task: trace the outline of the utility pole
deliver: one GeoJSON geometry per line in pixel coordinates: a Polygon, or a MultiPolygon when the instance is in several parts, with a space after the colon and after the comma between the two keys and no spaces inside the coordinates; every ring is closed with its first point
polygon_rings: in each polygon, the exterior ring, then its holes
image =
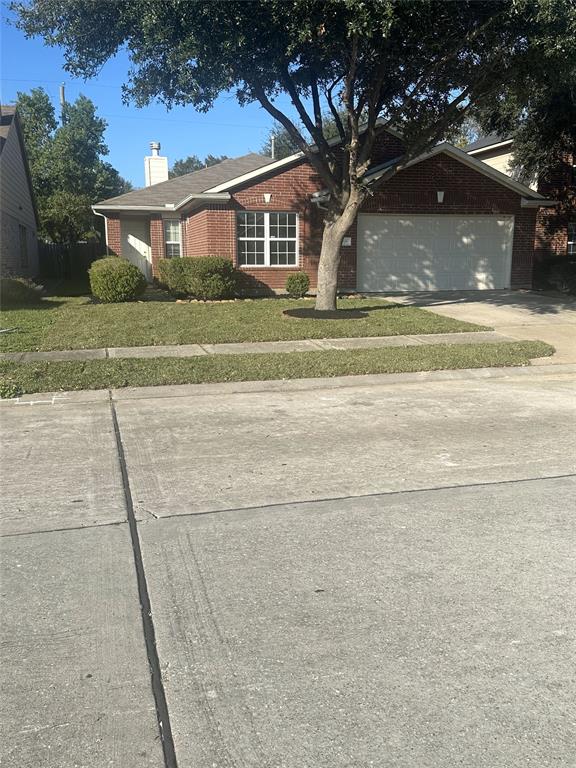
{"type": "Polygon", "coordinates": [[[61,83],[59,91],[59,95],[61,114],[61,121],[64,126],[65,120],[65,107],[66,103],[65,98],[65,84],[61,83]]]}
{"type": "Polygon", "coordinates": [[[275,137],[273,134],[271,137],[271,155],[272,159],[275,159],[275,137]]]}

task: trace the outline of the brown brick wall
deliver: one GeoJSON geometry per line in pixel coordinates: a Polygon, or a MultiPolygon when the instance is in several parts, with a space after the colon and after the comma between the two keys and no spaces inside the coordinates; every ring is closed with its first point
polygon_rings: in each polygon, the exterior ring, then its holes
{"type": "Polygon", "coordinates": [[[154,277],[158,277],[158,263],[160,259],[165,257],[164,229],[163,225],[163,221],[160,215],[152,215],[150,219],[150,239],[151,247],[152,269],[152,273],[154,277]]]}
{"type": "MultiPolygon", "coordinates": [[[[438,215],[452,214],[471,215],[505,214],[514,216],[516,224],[512,257],[512,287],[521,288],[531,287],[533,250],[536,210],[522,208],[520,195],[446,155],[439,155],[402,171],[366,200],[362,208],[363,212],[390,214],[406,213],[438,215]],[[444,203],[437,203],[437,190],[444,190],[444,203]]],[[[309,203],[310,195],[322,186],[311,168],[304,163],[234,194],[232,206],[253,210],[295,210],[300,212],[300,267],[310,275],[312,289],[316,284],[316,274],[320,250],[322,222],[321,212],[309,203]],[[266,191],[272,195],[269,205],[265,204],[263,196],[266,191]]],[[[351,247],[342,247],[339,285],[342,290],[354,290],[356,286],[356,224],[347,233],[352,239],[351,247]]],[[[287,273],[292,269],[250,268],[242,271],[276,290],[284,288],[287,273]]],[[[227,229],[228,249],[221,252],[236,260],[235,241],[227,229]]]]}
{"type": "Polygon", "coordinates": [[[558,205],[552,208],[541,208],[538,212],[536,223],[536,233],[534,245],[535,261],[542,261],[552,259],[563,258],[567,256],[567,230],[569,221],[576,221],[576,172],[573,166],[576,160],[576,155],[567,153],[560,157],[557,166],[548,176],[539,180],[538,188],[541,193],[551,199],[559,201],[558,205]]]}
{"type": "Polygon", "coordinates": [[[106,225],[107,229],[107,243],[109,252],[114,255],[121,256],[121,229],[120,220],[118,217],[108,216],[106,225]]]}
{"type": "MultiPolygon", "coordinates": [[[[361,210],[368,213],[412,213],[438,215],[452,214],[473,215],[507,214],[515,216],[515,229],[512,253],[511,284],[513,288],[530,288],[532,281],[533,242],[535,227],[536,210],[522,208],[520,195],[447,155],[439,155],[402,171],[383,185],[374,195],[366,200],[361,210]],[[444,200],[441,204],[437,202],[437,191],[444,191],[444,200]]],[[[354,254],[356,250],[356,227],[351,230],[354,254]]]]}
{"type": "MultiPolygon", "coordinates": [[[[323,184],[311,166],[303,161],[277,174],[266,177],[252,185],[233,191],[231,203],[225,206],[209,206],[188,216],[186,234],[187,256],[216,255],[228,256],[237,264],[236,226],[235,212],[239,210],[282,211],[299,213],[299,263],[297,267],[271,268],[261,267],[241,268],[246,288],[284,290],[288,274],[302,270],[309,275],[312,289],[316,288],[316,280],[322,235],[322,215],[318,208],[310,203],[311,194],[323,188],[323,184]],[[264,194],[271,194],[270,204],[264,201],[264,194]]],[[[382,132],[375,140],[375,155],[379,163],[402,154],[402,144],[398,139],[382,132]]],[[[355,248],[342,248],[342,259],[340,267],[340,284],[343,289],[355,290],[355,248]]]]}
{"type": "Polygon", "coordinates": [[[536,232],[534,246],[535,261],[541,261],[565,257],[567,253],[568,234],[567,230],[569,218],[567,214],[558,207],[552,208],[541,208],[538,212],[536,222],[536,232]]]}

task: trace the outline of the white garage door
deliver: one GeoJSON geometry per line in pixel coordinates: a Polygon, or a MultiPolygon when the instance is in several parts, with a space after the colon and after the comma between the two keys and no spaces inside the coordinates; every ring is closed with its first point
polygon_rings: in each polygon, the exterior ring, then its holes
{"type": "Polygon", "coordinates": [[[510,286],[511,261],[514,221],[513,216],[396,216],[361,214],[358,221],[358,290],[370,292],[381,292],[502,289],[510,286]]]}

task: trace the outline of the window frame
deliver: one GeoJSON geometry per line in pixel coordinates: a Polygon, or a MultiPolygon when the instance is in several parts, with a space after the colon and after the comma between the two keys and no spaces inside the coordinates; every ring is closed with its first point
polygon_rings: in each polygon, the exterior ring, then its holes
{"type": "Polygon", "coordinates": [[[569,221],[567,225],[567,241],[566,250],[567,256],[572,256],[576,257],[576,221],[569,221]]]}
{"type": "Polygon", "coordinates": [[[181,258],[183,253],[182,248],[183,239],[182,224],[181,220],[176,218],[170,218],[166,217],[163,220],[164,253],[166,258],[181,258]],[[174,223],[178,224],[179,240],[177,241],[167,239],[167,224],[172,224],[174,223]],[[178,245],[179,251],[178,255],[168,255],[168,245],[175,246],[173,245],[178,245]]]}
{"type": "Polygon", "coordinates": [[[275,210],[271,211],[255,210],[242,210],[237,212],[236,217],[236,266],[241,269],[298,269],[300,264],[299,239],[300,216],[297,211],[289,210],[275,210]],[[295,237],[270,237],[270,215],[285,214],[295,216],[295,237]],[[240,217],[246,214],[262,214],[264,217],[264,237],[245,237],[240,235],[239,222],[240,217]],[[264,242],[264,264],[240,264],[239,241],[250,242],[264,242]],[[290,242],[295,244],[295,264],[272,264],[270,261],[270,244],[273,242],[290,242]]]}

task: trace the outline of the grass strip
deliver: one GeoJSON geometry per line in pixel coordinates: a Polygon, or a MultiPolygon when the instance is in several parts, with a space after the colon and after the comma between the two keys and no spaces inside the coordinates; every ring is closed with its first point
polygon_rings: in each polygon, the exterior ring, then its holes
{"type": "Polygon", "coordinates": [[[312,300],[270,299],[241,300],[229,302],[179,304],[161,294],[151,293],[146,301],[117,304],[96,304],[86,297],[53,297],[44,299],[39,306],[1,311],[0,326],[12,332],[0,334],[0,351],[7,352],[56,350],[177,344],[242,342],[445,333],[487,330],[485,327],[442,316],[416,307],[399,305],[376,298],[339,300],[339,316],[334,319],[289,316],[285,312],[309,310],[314,306],[312,300]]]}
{"type": "Polygon", "coordinates": [[[537,341],[423,346],[357,350],[338,350],[265,354],[223,355],[189,358],[115,359],[85,361],[12,363],[0,362],[0,389],[6,397],[27,393],[202,383],[326,377],[367,374],[430,371],[434,370],[528,365],[532,358],[549,356],[555,351],[550,345],[537,341]]]}

